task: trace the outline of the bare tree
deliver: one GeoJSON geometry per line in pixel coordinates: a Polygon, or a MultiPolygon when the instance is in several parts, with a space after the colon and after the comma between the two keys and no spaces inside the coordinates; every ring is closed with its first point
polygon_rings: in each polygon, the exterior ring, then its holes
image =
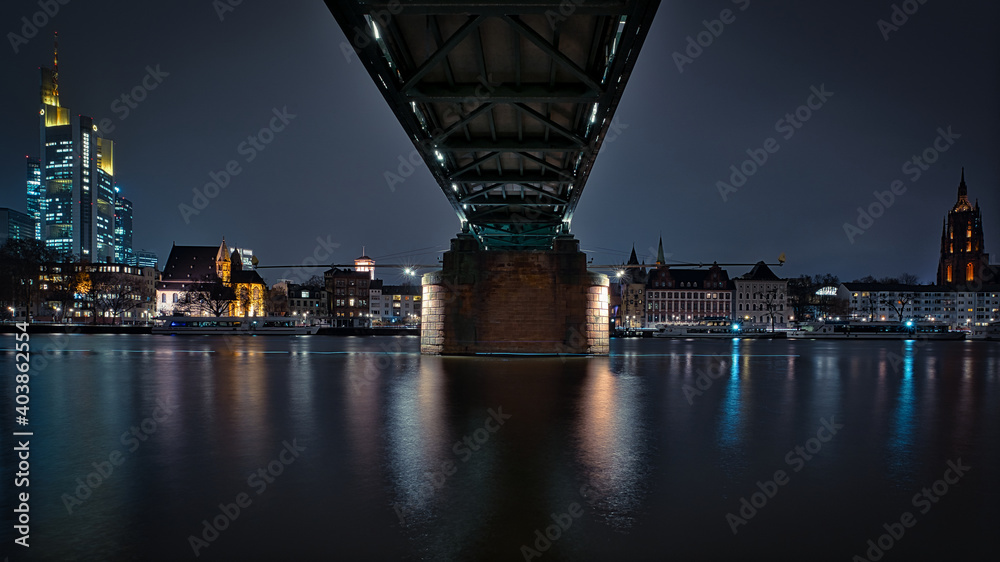
{"type": "Polygon", "coordinates": [[[97,295],[95,303],[97,309],[110,312],[113,318],[117,318],[120,324],[123,314],[136,308],[148,300],[151,296],[149,289],[142,276],[120,272],[106,272],[97,275],[97,295]]]}
{"type": "Polygon", "coordinates": [[[61,264],[54,265],[49,272],[47,284],[48,288],[44,297],[49,302],[58,302],[63,319],[67,313],[72,315],[71,311],[76,302],[76,295],[86,293],[82,288],[87,279],[87,274],[82,271],[71,260],[61,264]]]}
{"type": "Polygon", "coordinates": [[[288,314],[288,297],[286,293],[277,288],[272,287],[268,292],[267,299],[267,308],[270,314],[283,316],[288,314]]]}
{"type": "Polygon", "coordinates": [[[178,305],[189,313],[193,312],[200,315],[209,315],[217,317],[223,316],[228,314],[232,303],[237,299],[234,290],[217,279],[198,283],[189,290],[182,294],[178,300],[178,305]]]}
{"type": "Polygon", "coordinates": [[[774,312],[777,308],[778,302],[778,291],[776,287],[765,291],[754,293],[754,297],[763,301],[762,305],[766,311],[771,323],[771,331],[774,332],[775,326],[775,316],[774,312]]]}
{"type": "Polygon", "coordinates": [[[868,293],[863,297],[862,303],[868,314],[868,320],[875,320],[877,316],[877,308],[880,300],[872,293],[868,293]]]}
{"type": "Polygon", "coordinates": [[[882,297],[879,303],[888,306],[895,312],[899,321],[903,320],[902,316],[905,311],[907,305],[913,300],[914,296],[912,293],[901,293],[895,298],[882,297]]]}
{"type": "Polygon", "coordinates": [[[898,279],[901,284],[910,285],[915,285],[919,284],[919,277],[915,274],[905,272],[900,275],[898,279]]]}
{"type": "Polygon", "coordinates": [[[317,275],[313,275],[310,279],[300,285],[300,289],[301,288],[307,289],[311,291],[321,291],[325,289],[325,284],[323,278],[317,275]]]}

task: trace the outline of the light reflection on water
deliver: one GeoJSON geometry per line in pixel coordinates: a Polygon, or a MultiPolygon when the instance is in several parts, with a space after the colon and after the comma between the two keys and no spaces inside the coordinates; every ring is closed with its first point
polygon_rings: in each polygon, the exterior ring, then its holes
{"type": "MultiPolygon", "coordinates": [[[[930,553],[939,544],[988,548],[1000,493],[991,478],[999,468],[1000,346],[950,342],[891,342],[614,340],[611,358],[422,357],[415,338],[246,338],[233,342],[209,338],[73,336],[69,351],[55,354],[33,380],[33,517],[39,559],[189,559],[188,537],[247,486],[247,475],[274,460],[284,441],[295,439],[307,449],[200,557],[207,559],[423,558],[436,560],[523,559],[520,549],[577,502],[583,511],[544,554],[544,559],[717,559],[764,556],[774,559],[850,559],[887,522],[909,507],[909,496],[940,477],[944,461],[960,457],[975,468],[892,553],[899,560],[930,553]],[[845,428],[734,538],[724,516],[784,464],[784,453],[817,433],[820,418],[834,416],[845,428]],[[152,414],[159,401],[179,405],[71,516],[61,498],[113,450],[125,449],[120,436],[152,414]],[[493,432],[490,409],[512,416],[493,432]],[[706,388],[696,386],[699,373],[719,373],[706,388]]],[[[5,506],[12,502],[8,485],[0,491],[5,506]]]]}
{"type": "Polygon", "coordinates": [[[890,354],[888,360],[880,363],[880,370],[884,372],[887,368],[886,363],[890,364],[892,373],[881,376],[883,382],[888,378],[898,379],[898,388],[891,425],[889,441],[887,445],[888,461],[888,469],[894,481],[899,484],[912,484],[911,475],[915,455],[913,439],[916,432],[914,384],[914,340],[903,341],[901,365],[901,374],[899,373],[900,361],[897,356],[890,354]]]}

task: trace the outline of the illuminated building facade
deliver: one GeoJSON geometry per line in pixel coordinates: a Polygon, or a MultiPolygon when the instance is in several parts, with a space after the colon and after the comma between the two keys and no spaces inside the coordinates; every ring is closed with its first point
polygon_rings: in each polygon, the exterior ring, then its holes
{"type": "Polygon", "coordinates": [[[57,50],[53,68],[41,68],[41,94],[39,114],[40,130],[40,156],[38,164],[38,187],[33,186],[30,177],[32,165],[29,160],[28,208],[30,213],[37,213],[39,218],[38,234],[48,247],[79,256],[83,261],[103,262],[115,259],[114,142],[100,137],[92,118],[80,115],[72,118],[68,108],[61,106],[58,85],[58,62],[57,50]]]}
{"type": "Polygon", "coordinates": [[[328,308],[327,301],[327,294],[325,290],[316,290],[316,288],[297,284],[287,284],[287,298],[288,314],[295,316],[301,316],[307,320],[320,318],[326,316],[328,308]]]}
{"type": "Polygon", "coordinates": [[[954,328],[969,328],[973,326],[984,326],[1000,320],[1000,284],[987,285],[977,291],[964,291],[941,285],[913,285],[851,282],[841,284],[838,290],[838,296],[849,301],[849,320],[896,322],[908,319],[941,323],[954,328]]]}
{"type": "Polygon", "coordinates": [[[937,285],[957,288],[970,288],[974,290],[981,288],[984,282],[996,282],[996,271],[989,266],[988,254],[984,252],[982,219],[978,201],[973,205],[969,202],[963,168],[957,196],[957,201],[944,220],[941,238],[940,258],[937,274],[937,285]]]}
{"type": "Polygon", "coordinates": [[[374,280],[369,290],[370,300],[369,314],[374,322],[384,325],[398,324],[415,325],[420,324],[422,291],[420,285],[383,285],[382,280],[374,280]]]}
{"type": "Polygon", "coordinates": [[[327,301],[332,321],[332,325],[338,327],[365,327],[370,325],[369,304],[370,287],[372,282],[371,273],[367,271],[356,271],[349,269],[334,268],[324,272],[325,287],[328,294],[327,301]]]}
{"type": "Polygon", "coordinates": [[[133,232],[133,206],[130,200],[120,195],[117,186],[115,189],[116,196],[115,213],[115,228],[114,232],[115,262],[121,264],[126,264],[134,266],[137,264],[132,242],[133,232]]]}
{"type": "Polygon", "coordinates": [[[734,284],[734,298],[735,308],[733,312],[734,320],[751,324],[774,325],[783,325],[792,320],[792,309],[787,305],[788,280],[780,278],[762,261],[754,265],[748,273],[733,280],[734,284]]]}
{"type": "Polygon", "coordinates": [[[730,318],[733,310],[733,285],[726,270],[715,264],[707,269],[676,269],[666,264],[661,237],[659,241],[655,266],[646,269],[639,261],[633,248],[627,267],[623,268],[616,282],[611,284],[612,289],[609,314],[615,321],[615,327],[627,329],[652,328],[661,323],[697,323],[707,319],[730,318]]]}
{"type": "Polygon", "coordinates": [[[159,281],[156,285],[156,300],[159,313],[168,315],[181,311],[204,316],[205,310],[191,310],[185,307],[185,293],[211,290],[211,286],[220,282],[233,290],[227,314],[231,316],[263,316],[265,312],[266,285],[258,273],[244,268],[240,254],[229,250],[224,239],[219,247],[209,246],[173,246],[159,281]]]}
{"type": "Polygon", "coordinates": [[[622,274],[611,289],[620,297],[615,301],[620,303],[616,320],[616,327],[627,329],[637,329],[646,327],[645,300],[645,294],[647,275],[645,267],[641,267],[633,244],[630,258],[626,267],[622,268],[622,274]]]}
{"type": "Polygon", "coordinates": [[[41,218],[44,211],[44,198],[41,190],[40,169],[40,162],[38,158],[26,157],[27,179],[27,206],[28,214],[34,222],[34,237],[37,241],[41,239],[41,218]]]}
{"type": "Polygon", "coordinates": [[[375,264],[374,260],[366,255],[362,255],[354,260],[355,266],[354,270],[357,272],[369,272],[370,280],[374,280],[375,264]]]}
{"type": "Polygon", "coordinates": [[[222,279],[224,283],[232,288],[236,298],[230,305],[229,316],[263,316],[265,308],[264,301],[267,293],[266,285],[260,275],[254,270],[244,268],[241,254],[235,250],[229,255],[229,274],[222,279]]]}
{"type": "Polygon", "coordinates": [[[727,272],[716,264],[707,269],[672,269],[665,265],[659,265],[650,271],[646,291],[646,319],[648,327],[660,323],[685,323],[698,322],[714,318],[730,318],[732,314],[732,285],[727,272]]]}
{"type": "Polygon", "coordinates": [[[158,257],[156,253],[151,251],[141,249],[135,251],[136,266],[141,267],[147,267],[158,268],[158,257]]]}

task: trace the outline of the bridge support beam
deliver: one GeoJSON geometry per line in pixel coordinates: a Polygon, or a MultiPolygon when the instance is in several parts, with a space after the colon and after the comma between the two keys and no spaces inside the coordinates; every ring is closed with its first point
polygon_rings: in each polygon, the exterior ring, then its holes
{"type": "Polygon", "coordinates": [[[552,250],[481,250],[473,236],[461,234],[451,242],[451,250],[444,253],[442,270],[425,274],[422,279],[421,330],[421,353],[443,355],[526,353],[559,355],[564,354],[607,355],[609,349],[608,316],[608,276],[590,272],[586,269],[586,255],[580,251],[578,241],[570,236],[556,237],[552,250]]]}

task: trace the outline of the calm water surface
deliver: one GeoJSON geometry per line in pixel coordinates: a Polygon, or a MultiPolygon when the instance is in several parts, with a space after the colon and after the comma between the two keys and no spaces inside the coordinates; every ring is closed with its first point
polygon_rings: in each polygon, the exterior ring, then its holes
{"type": "Polygon", "coordinates": [[[13,560],[188,560],[240,560],[849,560],[876,545],[886,523],[899,532],[882,560],[993,560],[1000,545],[1000,345],[988,342],[894,342],[613,340],[611,358],[448,358],[419,356],[417,338],[258,337],[250,338],[36,334],[31,391],[31,557],[12,544],[13,464],[13,336],[5,335],[3,364],[3,553],[13,560]],[[897,525],[906,512],[911,512],[913,527],[897,525]],[[970,469],[949,472],[949,461],[970,469]]]}

